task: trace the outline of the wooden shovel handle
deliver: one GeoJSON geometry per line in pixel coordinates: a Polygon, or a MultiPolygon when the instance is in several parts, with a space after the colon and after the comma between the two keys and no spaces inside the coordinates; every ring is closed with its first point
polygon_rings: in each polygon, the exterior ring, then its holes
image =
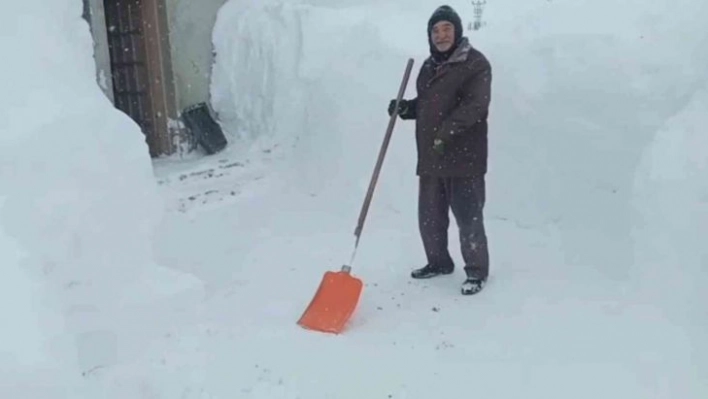
{"type": "MultiPolygon", "coordinates": [[[[398,114],[394,111],[390,118],[386,132],[370,182],[365,199],[362,206],[355,231],[355,235],[358,243],[368,211],[376,184],[377,183],[383,161],[388,147],[398,114]]],[[[394,110],[397,110],[404,94],[411,72],[414,61],[411,57],[407,63],[405,71],[398,93],[394,110]]]]}

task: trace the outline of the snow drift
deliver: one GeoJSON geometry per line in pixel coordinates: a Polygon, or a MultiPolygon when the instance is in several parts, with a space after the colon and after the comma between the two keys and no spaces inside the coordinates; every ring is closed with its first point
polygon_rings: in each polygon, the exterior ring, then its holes
{"type": "MultiPolygon", "coordinates": [[[[13,77],[0,83],[0,198],[4,199],[0,205],[0,262],[7,271],[3,276],[2,304],[11,306],[4,315],[6,320],[19,319],[9,337],[3,335],[0,368],[14,372],[1,374],[0,385],[5,389],[17,389],[23,396],[60,397],[57,391],[34,395],[25,389],[51,389],[55,385],[70,385],[83,371],[125,360],[136,354],[154,332],[141,331],[135,320],[146,315],[136,311],[158,311],[157,302],[199,287],[194,279],[170,272],[152,263],[152,231],[162,216],[162,199],[158,196],[144,137],[135,123],[112,106],[96,84],[91,35],[87,23],[81,17],[81,1],[72,0],[47,2],[21,2],[6,7],[0,19],[0,48],[9,56],[2,64],[3,75],[13,77]],[[59,375],[53,382],[50,377],[30,379],[26,386],[12,376],[45,368],[45,363],[55,368],[59,375]]],[[[163,303],[161,308],[168,316],[169,304],[163,303]]]]}
{"type": "MultiPolygon", "coordinates": [[[[568,3],[494,1],[485,6],[486,27],[477,32],[467,31],[473,44],[489,56],[495,72],[490,127],[489,216],[512,219],[523,225],[560,231],[569,267],[599,267],[602,272],[623,279],[632,260],[631,239],[632,180],[642,152],[664,120],[685,106],[708,65],[708,42],[702,28],[708,6],[698,1],[644,3],[635,0],[621,4],[580,0],[568,3]]],[[[407,57],[416,58],[415,73],[428,53],[424,27],[433,7],[427,2],[380,2],[372,3],[285,1],[250,2],[230,1],[221,10],[213,33],[216,56],[212,85],[212,102],[236,144],[250,151],[255,160],[278,152],[288,165],[282,168],[288,181],[298,181],[301,192],[315,193],[341,204],[342,213],[355,208],[370,175],[387,120],[385,105],[395,96],[407,57]]],[[[412,211],[410,186],[414,164],[412,123],[398,122],[376,200],[404,211],[412,211]]],[[[468,1],[449,2],[469,21],[473,11],[468,1]]],[[[415,96],[414,74],[405,96],[415,96]]]]}
{"type": "Polygon", "coordinates": [[[635,274],[642,303],[675,326],[683,326],[691,345],[688,350],[691,354],[692,371],[696,378],[704,381],[708,371],[708,345],[705,340],[708,321],[708,309],[704,305],[708,297],[704,288],[708,282],[708,246],[704,243],[708,229],[708,181],[705,177],[708,171],[708,158],[705,150],[708,146],[706,110],[708,106],[708,74],[705,74],[706,81],[698,87],[687,106],[666,121],[644,153],[636,175],[634,190],[634,211],[635,274]]]}
{"type": "MultiPolygon", "coordinates": [[[[296,192],[323,194],[332,193],[343,209],[352,210],[359,199],[362,187],[366,187],[388,121],[386,111],[389,99],[395,98],[409,55],[394,46],[396,39],[405,46],[405,36],[420,37],[421,31],[412,21],[424,23],[413,7],[405,11],[395,4],[342,6],[343,2],[322,7],[296,2],[245,2],[233,1],[225,4],[220,11],[213,34],[216,56],[212,84],[212,103],[237,145],[249,148],[253,159],[276,157],[285,162],[279,170],[286,181],[298,181],[296,192]]],[[[411,125],[399,124],[390,150],[393,155],[387,158],[387,170],[405,170],[411,167],[411,125]],[[402,162],[405,166],[396,168],[402,162]]],[[[388,190],[393,182],[389,179],[381,185],[381,190],[388,190]]],[[[414,44],[412,48],[420,54],[426,48],[414,44]]],[[[409,84],[407,95],[414,94],[409,84]]]]}
{"type": "MultiPolygon", "coordinates": [[[[0,290],[2,297],[0,304],[0,312],[3,316],[3,327],[0,331],[0,397],[22,397],[29,395],[36,397],[59,397],[58,391],[63,391],[66,396],[78,380],[78,370],[76,366],[76,356],[74,344],[64,332],[64,324],[61,313],[51,295],[47,295],[47,284],[33,281],[21,265],[26,255],[18,247],[15,242],[0,229],[0,252],[2,256],[3,273],[0,282],[0,290]]],[[[73,396],[81,398],[81,391],[74,391],[73,396]]]]}

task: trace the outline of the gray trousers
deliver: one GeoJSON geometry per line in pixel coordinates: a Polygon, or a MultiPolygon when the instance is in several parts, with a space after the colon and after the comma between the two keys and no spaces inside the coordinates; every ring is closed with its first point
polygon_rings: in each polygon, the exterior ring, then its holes
{"type": "Polygon", "coordinates": [[[465,263],[464,269],[469,277],[486,278],[489,273],[489,255],[483,215],[486,193],[484,176],[472,177],[443,177],[419,176],[419,199],[418,206],[419,228],[427,258],[428,264],[444,268],[453,268],[454,264],[448,250],[448,230],[450,223],[449,214],[451,209],[459,229],[459,235],[462,256],[465,263]]]}

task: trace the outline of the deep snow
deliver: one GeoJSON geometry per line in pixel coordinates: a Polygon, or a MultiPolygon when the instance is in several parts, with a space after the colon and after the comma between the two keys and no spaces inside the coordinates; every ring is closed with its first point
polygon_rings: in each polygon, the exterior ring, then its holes
{"type": "Polygon", "coordinates": [[[2,72],[6,77],[0,85],[0,199],[0,261],[4,271],[2,281],[3,325],[0,346],[0,396],[4,398],[35,397],[96,397],[96,392],[82,391],[81,373],[125,362],[143,351],[159,331],[159,324],[148,325],[145,318],[165,324],[180,311],[179,293],[191,302],[199,298],[200,281],[154,263],[152,249],[154,230],[163,215],[163,200],[159,195],[146,145],[137,125],[111,105],[96,84],[89,25],[81,18],[81,1],[64,0],[47,2],[21,2],[6,6],[0,20],[0,49],[12,56],[3,61],[2,72]]]}
{"type": "MultiPolygon", "coordinates": [[[[4,331],[1,361],[3,386],[23,393],[22,384],[39,375],[50,397],[81,397],[60,388],[84,389],[86,397],[145,398],[269,398],[454,397],[463,394],[499,398],[704,398],[708,393],[708,362],[706,294],[708,251],[700,239],[708,233],[706,162],[708,34],[703,27],[708,8],[701,0],[641,2],[580,1],[489,1],[484,12],[485,28],[466,34],[490,59],[494,68],[487,216],[493,278],[484,293],[470,299],[458,295],[461,274],[426,282],[410,281],[408,271],[424,261],[416,227],[413,124],[398,121],[353,269],[366,285],[360,306],[344,336],[327,336],[301,330],[295,324],[325,270],[337,269],[349,259],[357,216],[387,123],[386,106],[396,93],[408,56],[417,60],[405,97],[415,96],[414,78],[426,54],[425,23],[436,4],[420,1],[229,1],[221,8],[213,36],[216,54],[211,99],[232,142],[226,153],[187,163],[171,160],[155,161],[156,185],[138,128],[110,106],[94,82],[90,38],[77,1],[63,0],[47,5],[23,4],[1,17],[2,47],[24,56],[8,60],[2,67],[19,78],[3,82],[0,196],[2,264],[10,266],[2,292],[16,329],[4,331]],[[125,307],[121,294],[134,300],[133,307],[125,307]],[[53,352],[42,345],[56,341],[53,352]]],[[[470,21],[473,9],[468,1],[449,2],[470,21]]],[[[451,231],[451,254],[460,260],[454,222],[451,231]]]]}

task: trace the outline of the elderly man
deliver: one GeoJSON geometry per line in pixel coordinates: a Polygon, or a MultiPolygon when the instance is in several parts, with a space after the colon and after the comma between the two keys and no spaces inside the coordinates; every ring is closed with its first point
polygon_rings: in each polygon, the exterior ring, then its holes
{"type": "Polygon", "coordinates": [[[421,67],[417,81],[417,97],[410,100],[402,100],[398,109],[394,110],[395,100],[390,101],[388,111],[391,116],[395,110],[400,119],[415,120],[418,157],[417,168],[419,183],[418,215],[420,232],[427,259],[427,265],[412,272],[412,278],[427,278],[453,273],[455,265],[448,251],[449,210],[451,210],[459,228],[459,236],[466,275],[461,291],[465,295],[476,294],[482,290],[489,274],[489,254],[483,216],[485,200],[485,177],[487,170],[487,119],[490,100],[492,75],[490,63],[482,53],[471,46],[463,31],[461,19],[450,6],[441,6],[434,11],[428,23],[428,35],[430,54],[421,67]]]}

